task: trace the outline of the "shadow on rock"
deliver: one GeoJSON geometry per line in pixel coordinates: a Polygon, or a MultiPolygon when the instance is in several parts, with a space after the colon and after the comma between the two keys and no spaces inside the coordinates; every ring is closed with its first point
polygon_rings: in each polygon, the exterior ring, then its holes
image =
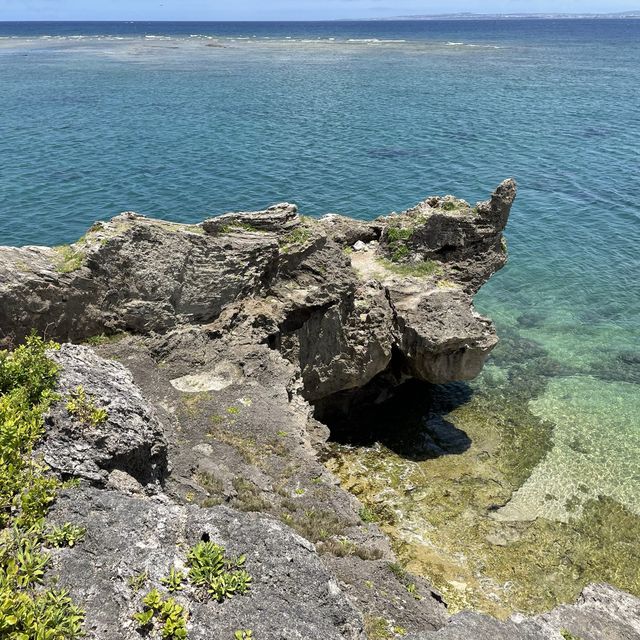
{"type": "Polygon", "coordinates": [[[468,384],[462,383],[442,385],[432,385],[414,380],[406,382],[394,389],[385,388],[382,380],[374,380],[368,387],[350,395],[338,394],[328,401],[316,405],[316,417],[331,429],[331,442],[347,445],[367,447],[379,443],[401,456],[416,461],[431,459],[446,455],[460,454],[470,449],[471,441],[467,434],[445,418],[453,410],[471,399],[472,391],[468,384]]]}

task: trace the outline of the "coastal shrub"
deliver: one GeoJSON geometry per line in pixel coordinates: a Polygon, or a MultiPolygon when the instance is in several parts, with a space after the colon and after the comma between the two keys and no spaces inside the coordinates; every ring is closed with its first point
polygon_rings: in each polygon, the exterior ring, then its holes
{"type": "Polygon", "coordinates": [[[393,250],[391,254],[390,258],[392,262],[396,263],[400,262],[405,259],[410,255],[410,251],[406,245],[397,245],[393,250]]]}
{"type": "Polygon", "coordinates": [[[185,576],[183,572],[178,570],[172,566],[168,575],[160,581],[167,589],[171,593],[183,590],[183,583],[185,580],[185,576]]]}
{"type": "Polygon", "coordinates": [[[51,558],[44,548],[45,544],[52,546],[73,545],[83,537],[85,531],[67,523],[46,531],[44,519],[60,485],[55,478],[48,476],[46,466],[32,454],[44,431],[43,414],[57,397],[54,392],[58,371],[57,365],[47,357],[46,352],[59,346],[32,335],[13,351],[0,351],[0,637],[7,640],[74,640],[82,636],[84,612],[73,603],[67,592],[46,583],[46,572],[51,558]]]}
{"type": "MultiPolygon", "coordinates": [[[[244,568],[246,557],[242,555],[236,558],[228,558],[223,547],[212,542],[203,540],[199,542],[189,550],[187,557],[187,565],[189,569],[187,575],[172,566],[168,575],[159,581],[171,593],[184,590],[188,585],[196,591],[195,595],[199,599],[206,595],[221,602],[236,595],[243,595],[250,589],[252,578],[244,568]]],[[[161,637],[168,640],[185,640],[187,636],[188,609],[173,598],[163,595],[157,588],[153,588],[142,598],[142,608],[131,616],[137,624],[140,632],[161,637]]],[[[147,580],[147,572],[134,575],[127,583],[136,593],[147,580]]],[[[253,638],[249,630],[249,635],[242,637],[253,638]]]]}
{"type": "Polygon", "coordinates": [[[390,252],[390,258],[391,262],[396,263],[401,262],[411,255],[409,249],[405,243],[412,238],[414,230],[412,228],[391,226],[386,229],[385,236],[390,252]]]}
{"type": "Polygon", "coordinates": [[[56,547],[61,547],[65,546],[72,547],[78,542],[82,541],[86,533],[86,528],[77,526],[70,523],[65,523],[60,526],[55,526],[45,534],[44,539],[49,546],[56,547]]]}
{"type": "Polygon", "coordinates": [[[281,251],[284,253],[288,253],[295,247],[304,245],[311,237],[311,230],[307,225],[303,223],[285,235],[279,242],[281,251]]]}
{"type": "Polygon", "coordinates": [[[359,511],[359,515],[362,521],[366,523],[376,523],[379,519],[377,515],[371,508],[367,506],[363,506],[359,511]]]}
{"type": "Polygon", "coordinates": [[[393,243],[403,241],[408,241],[413,235],[414,230],[411,228],[404,227],[406,228],[399,227],[389,226],[386,231],[386,238],[389,243],[393,243]]]}
{"type": "Polygon", "coordinates": [[[66,404],[66,408],[70,415],[76,417],[79,421],[88,426],[97,427],[104,423],[108,418],[108,414],[106,410],[98,407],[82,386],[78,386],[69,394],[66,404]]]}

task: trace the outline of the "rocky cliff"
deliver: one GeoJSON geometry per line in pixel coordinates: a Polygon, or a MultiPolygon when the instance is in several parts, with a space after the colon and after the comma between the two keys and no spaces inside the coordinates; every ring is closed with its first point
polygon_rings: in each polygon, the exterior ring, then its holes
{"type": "Polygon", "coordinates": [[[250,590],[231,599],[215,598],[186,578],[172,594],[189,612],[188,638],[338,639],[390,638],[415,633],[417,638],[561,638],[572,629],[585,640],[598,639],[594,619],[607,626],[607,638],[634,638],[640,625],[637,600],[625,600],[625,619],[615,612],[616,593],[604,587],[585,592],[584,601],[538,620],[521,619],[503,623],[479,616],[448,617],[445,602],[425,581],[402,571],[387,540],[355,498],[341,489],[319,459],[329,429],[316,419],[374,397],[409,377],[436,383],[475,377],[497,340],[493,324],[475,312],[471,296],[507,260],[502,232],[515,196],[515,182],[508,180],[486,201],[473,206],[450,196],[429,198],[408,211],[363,222],[332,214],[315,220],[298,215],[295,205],[283,204],[259,212],[226,214],[195,225],[179,225],[127,213],[96,225],[80,240],[64,248],[0,248],[0,330],[7,345],[17,343],[33,329],[67,344],[49,355],[59,364],[58,397],[46,416],[46,436],[38,448],[50,469],[64,479],[79,478],[80,486],[65,490],[50,513],[51,521],[86,526],[86,539],[76,547],[54,551],[55,573],[86,612],[87,637],[103,640],[137,638],[151,630],[132,618],[152,587],[167,594],[170,569],[191,574],[193,549],[201,542],[216,542],[243,565],[252,578],[250,590]],[[70,408],[69,399],[81,394],[102,417],[92,422],[70,408]]]}

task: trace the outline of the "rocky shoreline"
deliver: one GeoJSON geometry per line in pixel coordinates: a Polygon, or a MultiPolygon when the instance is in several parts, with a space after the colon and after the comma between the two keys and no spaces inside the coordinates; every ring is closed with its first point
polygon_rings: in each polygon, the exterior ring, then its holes
{"type": "Polygon", "coordinates": [[[606,584],[587,588],[578,603],[535,618],[516,617],[505,623],[471,612],[449,617],[443,597],[421,578],[405,573],[371,514],[327,471],[320,458],[333,428],[343,428],[356,413],[388,397],[397,386],[410,379],[435,384],[475,378],[498,339],[492,323],[473,310],[473,294],[507,259],[503,233],[517,189],[510,179],[475,208],[451,196],[429,198],[410,210],[364,222],[331,214],[315,220],[298,215],[295,205],[281,204],[259,212],[226,214],[195,225],[180,225],[128,213],[95,225],[81,240],[65,248],[0,248],[0,330],[6,347],[20,343],[32,330],[66,344],[49,355],[61,367],[57,390],[63,400],[54,404],[46,415],[46,436],[38,449],[48,466],[63,479],[79,478],[80,486],[64,490],[49,515],[51,522],[72,522],[88,529],[83,543],[54,553],[54,572],[86,613],[86,634],[94,639],[139,638],[141,630],[132,617],[149,588],[160,588],[171,567],[186,568],[189,548],[201,541],[216,541],[234,556],[244,555],[252,583],[249,593],[219,603],[187,585],[174,596],[189,612],[188,638],[234,638],[239,629],[251,630],[257,640],[335,638],[541,638],[630,639],[640,637],[640,602],[606,584]],[[68,399],[80,390],[105,415],[97,425],[69,411],[68,399]]]}

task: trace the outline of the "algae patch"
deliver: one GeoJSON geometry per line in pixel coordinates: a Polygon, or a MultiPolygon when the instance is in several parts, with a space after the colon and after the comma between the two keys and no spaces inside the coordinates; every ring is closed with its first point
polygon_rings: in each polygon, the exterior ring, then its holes
{"type": "Polygon", "coordinates": [[[634,512],[638,494],[637,475],[630,466],[626,475],[613,464],[623,447],[637,451],[637,430],[621,428],[613,441],[606,425],[607,406],[616,400],[635,412],[637,401],[630,398],[635,388],[610,387],[608,394],[598,380],[565,375],[571,372],[550,357],[536,342],[509,333],[492,361],[465,396],[459,384],[433,388],[429,408],[418,423],[399,407],[390,412],[379,411],[388,434],[365,446],[337,446],[327,465],[340,479],[343,486],[359,497],[369,511],[386,515],[380,521],[407,569],[429,579],[443,594],[452,612],[471,608],[504,618],[516,611],[534,614],[574,600],[586,583],[606,582],[640,595],[640,517],[634,512]],[[527,494],[538,509],[523,518],[513,510],[527,494]],[[531,482],[550,473],[554,485],[533,485],[535,492],[527,493],[531,482]],[[607,450],[615,451],[616,457],[609,460],[607,450]],[[593,458],[585,468],[583,457],[593,458]],[[466,437],[467,446],[459,446],[466,437]]]}

